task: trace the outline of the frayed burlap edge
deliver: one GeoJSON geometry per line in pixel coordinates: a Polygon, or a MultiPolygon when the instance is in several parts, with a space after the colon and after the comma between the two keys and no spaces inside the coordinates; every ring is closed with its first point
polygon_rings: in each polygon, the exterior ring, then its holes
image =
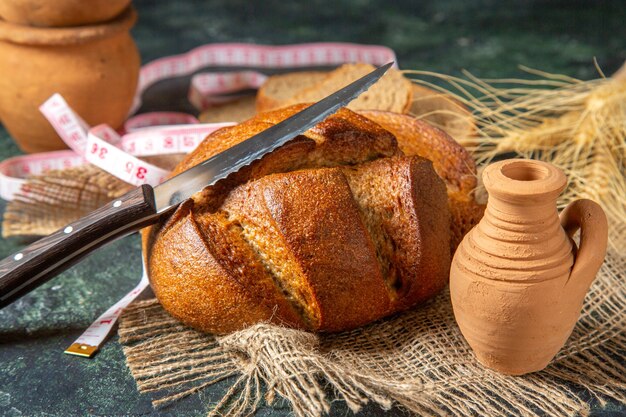
{"type": "MultiPolygon", "coordinates": [[[[329,412],[333,399],[343,399],[352,411],[357,412],[371,400],[386,409],[396,405],[420,415],[451,416],[484,415],[497,416],[516,415],[587,415],[590,407],[573,387],[586,391],[603,403],[607,399],[626,403],[626,280],[624,274],[626,262],[621,252],[610,251],[587,297],[581,317],[570,339],[547,369],[521,377],[504,376],[484,368],[478,363],[455,323],[448,292],[444,293],[420,308],[351,332],[321,336],[267,324],[259,324],[231,335],[218,337],[197,332],[182,325],[166,313],[155,300],[142,301],[131,306],[121,318],[119,333],[128,365],[140,391],[155,394],[154,406],[163,406],[229,377],[231,386],[221,401],[213,406],[208,415],[239,416],[253,414],[264,399],[270,405],[277,396],[288,400],[296,416],[319,416],[329,412]]],[[[623,224],[613,230],[622,236],[626,228],[623,224]]]]}
{"type": "Polygon", "coordinates": [[[4,238],[16,236],[43,236],[51,233],[98,208],[106,203],[130,190],[131,186],[92,165],[85,165],[79,167],[50,171],[45,174],[31,177],[12,201],[8,202],[3,218],[2,229],[2,234],[4,238]]]}

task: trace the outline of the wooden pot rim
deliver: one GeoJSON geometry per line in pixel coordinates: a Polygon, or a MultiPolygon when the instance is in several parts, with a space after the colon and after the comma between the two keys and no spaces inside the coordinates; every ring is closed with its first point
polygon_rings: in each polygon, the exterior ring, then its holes
{"type": "Polygon", "coordinates": [[[109,37],[122,32],[127,32],[135,23],[137,19],[137,13],[133,7],[129,6],[125,11],[115,18],[109,21],[97,24],[83,26],[54,28],[48,27],[34,27],[16,24],[0,20],[0,41],[5,41],[17,44],[45,46],[75,45],[109,37]]]}

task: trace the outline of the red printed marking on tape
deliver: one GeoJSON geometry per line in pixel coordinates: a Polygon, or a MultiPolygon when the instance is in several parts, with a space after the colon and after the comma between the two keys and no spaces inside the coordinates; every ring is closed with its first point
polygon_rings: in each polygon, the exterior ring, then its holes
{"type": "Polygon", "coordinates": [[[64,99],[59,94],[55,94],[41,106],[41,110],[44,115],[51,123],[63,141],[74,149],[79,155],[83,155],[86,160],[117,177],[137,187],[143,184],[157,185],[168,175],[168,171],[140,160],[117,147],[123,139],[108,125],[100,125],[88,131],[85,122],[72,110],[64,99]]]}
{"type": "Polygon", "coordinates": [[[167,112],[147,114],[130,119],[125,126],[132,132],[121,136],[110,127],[104,124],[85,131],[84,124],[60,95],[54,94],[42,107],[42,111],[63,139],[68,145],[73,144],[76,149],[83,149],[80,153],[88,161],[124,181],[136,186],[144,184],[157,185],[167,177],[168,171],[138,159],[136,156],[144,156],[191,152],[208,135],[218,129],[233,125],[233,123],[195,124],[164,126],[153,126],[159,123],[177,121],[198,121],[192,116],[181,113],[167,112]],[[86,135],[86,140],[72,142],[74,137],[86,135]],[[71,122],[58,123],[60,118],[71,122]]]}
{"type": "Polygon", "coordinates": [[[141,160],[114,146],[111,142],[118,142],[122,140],[113,129],[106,125],[100,125],[89,130],[87,141],[87,149],[85,155],[86,160],[95,165],[125,181],[136,186],[147,184],[154,186],[163,181],[170,172],[141,160]]]}

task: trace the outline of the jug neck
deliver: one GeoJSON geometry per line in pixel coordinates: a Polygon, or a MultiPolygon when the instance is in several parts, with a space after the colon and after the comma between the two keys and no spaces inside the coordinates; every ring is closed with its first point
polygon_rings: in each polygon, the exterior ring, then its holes
{"type": "Polygon", "coordinates": [[[554,212],[556,205],[556,200],[566,185],[566,178],[563,172],[558,168],[542,161],[519,159],[510,159],[497,162],[486,167],[483,174],[483,180],[485,187],[489,194],[490,205],[501,211],[522,214],[529,210],[539,214],[545,211],[554,212]]]}
{"type": "Polygon", "coordinates": [[[521,196],[515,199],[504,197],[498,193],[490,193],[487,204],[487,212],[496,217],[508,220],[514,223],[522,223],[526,224],[537,223],[541,224],[548,220],[558,216],[558,212],[556,204],[557,195],[542,195],[541,198],[534,198],[527,196],[521,196]]]}
{"type": "Polygon", "coordinates": [[[566,178],[562,171],[556,167],[541,161],[518,159],[510,159],[492,164],[485,168],[483,175],[483,181],[489,196],[486,213],[507,223],[524,224],[529,228],[534,226],[538,229],[545,227],[553,228],[558,226],[558,214],[556,206],[556,200],[566,185],[566,178]]]}

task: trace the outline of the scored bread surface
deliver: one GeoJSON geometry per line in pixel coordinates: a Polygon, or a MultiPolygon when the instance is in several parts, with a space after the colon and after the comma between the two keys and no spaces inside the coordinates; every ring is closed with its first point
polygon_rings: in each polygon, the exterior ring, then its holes
{"type": "Polygon", "coordinates": [[[378,260],[389,288],[395,311],[401,310],[426,299],[441,290],[447,281],[443,279],[424,279],[424,277],[447,277],[450,257],[442,254],[449,250],[449,236],[447,232],[450,220],[446,208],[447,202],[444,183],[434,174],[431,161],[418,157],[403,157],[384,158],[352,167],[342,167],[342,171],[346,174],[354,197],[360,208],[363,220],[375,244],[378,260]],[[439,214],[432,211],[436,207],[445,207],[439,214]]]}
{"type": "MultiPolygon", "coordinates": [[[[219,333],[230,332],[260,321],[269,321],[316,331],[340,331],[354,328],[409,307],[435,294],[446,284],[450,260],[448,207],[444,184],[427,159],[402,156],[393,135],[371,121],[348,110],[342,110],[289,144],[248,167],[221,184],[197,194],[180,207],[173,216],[143,232],[144,251],[150,279],[155,293],[166,310],[185,323],[204,331],[219,333]]],[[[303,108],[297,107],[263,115],[237,126],[215,132],[181,163],[175,172],[185,169],[275,123],[303,108]]]]}
{"type": "Polygon", "coordinates": [[[393,134],[398,142],[399,147],[405,155],[418,155],[433,161],[433,166],[438,175],[444,180],[447,188],[451,218],[451,232],[450,249],[453,254],[467,232],[479,222],[484,212],[485,206],[476,202],[473,194],[477,184],[476,164],[470,154],[452,138],[443,131],[411,116],[382,111],[359,111],[360,114],[377,123],[393,134]]]}
{"type": "Polygon", "coordinates": [[[305,319],[312,328],[330,331],[356,327],[380,317],[381,312],[387,311],[389,302],[382,277],[368,233],[360,220],[359,213],[345,178],[337,168],[326,168],[271,175],[238,188],[229,197],[221,208],[236,218],[243,219],[251,230],[250,239],[279,282],[283,284],[306,313],[305,319]],[[315,202],[310,200],[315,195],[315,202]]]}

